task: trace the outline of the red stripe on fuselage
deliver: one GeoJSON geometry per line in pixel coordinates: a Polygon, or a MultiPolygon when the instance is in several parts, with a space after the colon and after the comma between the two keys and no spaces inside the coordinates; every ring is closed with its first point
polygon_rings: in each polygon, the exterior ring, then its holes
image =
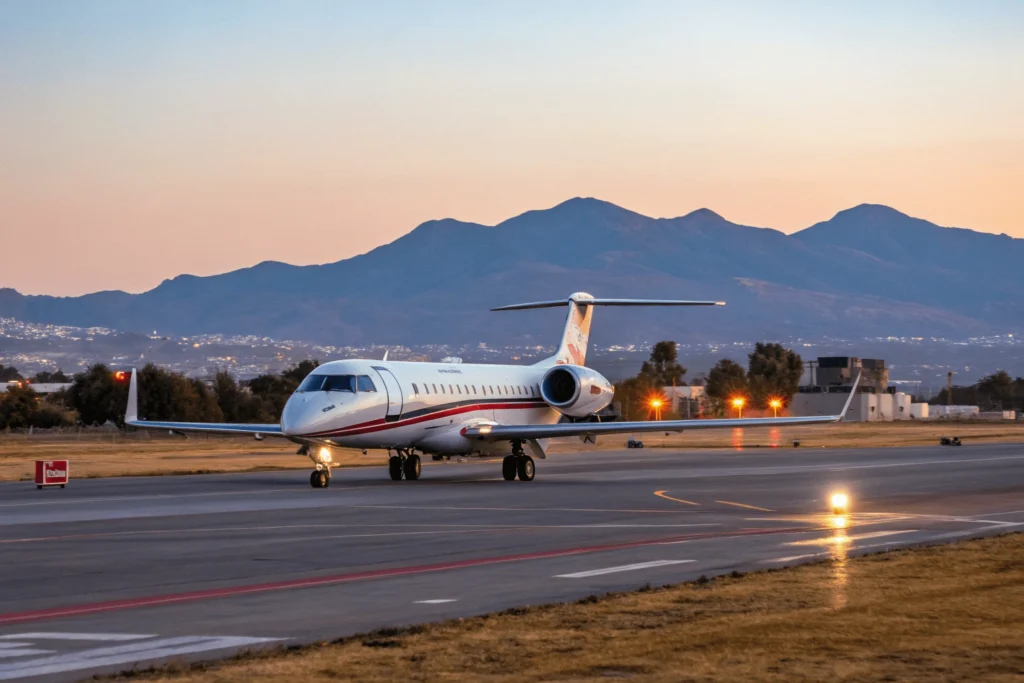
{"type": "Polygon", "coordinates": [[[388,422],[383,419],[379,419],[333,430],[296,436],[299,438],[315,438],[358,435],[391,429],[476,411],[487,410],[535,409],[549,407],[547,403],[540,401],[527,403],[480,403],[439,410],[431,413],[393,422],[388,422]]]}

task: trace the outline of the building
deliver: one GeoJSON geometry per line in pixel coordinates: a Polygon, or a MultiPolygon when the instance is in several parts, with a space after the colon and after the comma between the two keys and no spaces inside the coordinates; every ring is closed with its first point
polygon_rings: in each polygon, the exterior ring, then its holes
{"type": "Polygon", "coordinates": [[[701,416],[708,411],[709,407],[705,387],[688,385],[686,386],[667,386],[663,388],[663,392],[669,404],[667,412],[677,415],[682,419],[695,418],[701,416]]]}
{"type": "Polygon", "coordinates": [[[13,380],[0,385],[0,393],[5,393],[10,386],[27,387],[39,394],[46,394],[55,393],[62,390],[68,389],[73,386],[73,383],[33,383],[26,381],[13,380]]]}
{"type": "Polygon", "coordinates": [[[923,419],[929,418],[929,405],[912,403],[910,395],[889,386],[888,373],[884,360],[841,356],[837,357],[820,357],[815,361],[809,361],[809,376],[791,401],[789,411],[792,416],[804,416],[835,415],[841,412],[859,374],[861,380],[846,416],[846,421],[885,421],[923,419]]]}

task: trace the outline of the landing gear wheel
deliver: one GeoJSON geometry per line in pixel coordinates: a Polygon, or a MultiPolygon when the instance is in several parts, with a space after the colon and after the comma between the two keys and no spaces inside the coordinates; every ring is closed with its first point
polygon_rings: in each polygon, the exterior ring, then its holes
{"type": "Polygon", "coordinates": [[[407,456],[403,465],[403,470],[406,480],[415,480],[419,479],[421,472],[421,461],[419,456],[415,454],[411,454],[407,456]]]}
{"type": "Polygon", "coordinates": [[[330,477],[327,471],[322,470],[318,470],[311,473],[310,478],[310,485],[314,488],[328,488],[330,481],[330,477]]]}
{"type": "Polygon", "coordinates": [[[535,474],[535,465],[531,456],[521,456],[517,459],[516,466],[518,477],[521,481],[533,481],[535,474]]]}
{"type": "Polygon", "coordinates": [[[515,479],[517,474],[516,459],[514,456],[507,456],[503,459],[502,466],[502,475],[505,481],[511,481],[515,479]]]}
{"type": "Polygon", "coordinates": [[[391,479],[395,481],[401,480],[403,476],[403,470],[402,461],[399,456],[391,456],[389,459],[389,474],[391,479]]]}

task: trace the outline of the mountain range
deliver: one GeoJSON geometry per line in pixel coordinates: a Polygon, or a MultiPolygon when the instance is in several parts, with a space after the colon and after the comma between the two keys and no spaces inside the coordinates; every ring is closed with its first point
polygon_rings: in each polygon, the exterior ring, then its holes
{"type": "Polygon", "coordinates": [[[553,344],[562,326],[562,314],[551,311],[489,313],[486,309],[503,304],[565,297],[581,290],[603,297],[640,297],[726,300],[726,308],[601,310],[595,318],[593,342],[604,345],[669,338],[681,341],[714,341],[804,337],[937,336],[956,338],[1024,330],[1024,240],[964,229],[942,227],[881,205],[862,204],[794,234],[733,223],[706,208],[675,218],[654,219],[598,199],[574,198],[549,209],[530,211],[491,227],[449,219],[429,221],[392,242],[356,257],[322,265],[298,266],[272,261],[210,277],[180,275],[142,294],[108,291],[73,297],[27,296],[9,288],[0,289],[0,315],[26,321],[183,335],[205,333],[250,334],[338,345],[459,343],[553,344]]]}

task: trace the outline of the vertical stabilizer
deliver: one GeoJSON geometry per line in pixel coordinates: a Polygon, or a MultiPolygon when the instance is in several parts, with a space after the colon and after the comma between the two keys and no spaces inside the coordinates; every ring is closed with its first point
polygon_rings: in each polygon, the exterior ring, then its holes
{"type": "Polygon", "coordinates": [[[594,298],[589,294],[579,292],[570,296],[568,302],[568,314],[560,343],[554,357],[545,362],[559,364],[569,364],[583,366],[585,362],[594,307],[585,303],[594,298]]]}

